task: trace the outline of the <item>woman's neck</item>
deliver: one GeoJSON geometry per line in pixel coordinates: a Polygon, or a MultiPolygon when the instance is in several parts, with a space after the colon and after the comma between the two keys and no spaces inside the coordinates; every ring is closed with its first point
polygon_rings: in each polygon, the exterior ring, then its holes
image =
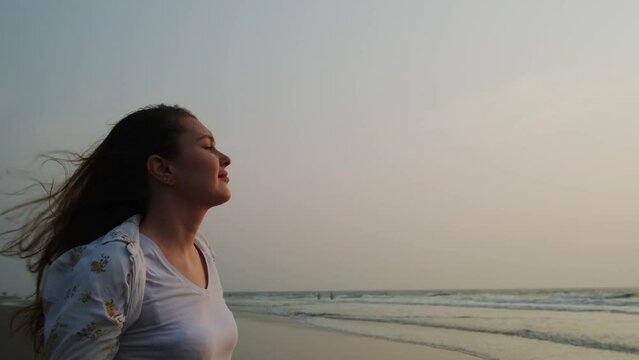
{"type": "Polygon", "coordinates": [[[148,210],[140,224],[140,232],[151,239],[158,244],[163,251],[167,251],[176,254],[190,254],[194,248],[195,238],[206,211],[190,209],[185,206],[180,206],[173,201],[172,204],[162,203],[149,204],[148,210]]]}

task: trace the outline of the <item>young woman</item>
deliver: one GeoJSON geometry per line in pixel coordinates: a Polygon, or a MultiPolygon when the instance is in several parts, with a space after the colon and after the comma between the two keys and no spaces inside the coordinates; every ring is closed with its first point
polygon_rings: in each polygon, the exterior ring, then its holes
{"type": "Polygon", "coordinates": [[[197,229],[210,208],[227,202],[231,196],[226,168],[231,164],[230,158],[218,150],[212,133],[188,110],[175,106],[158,105],[147,107],[130,114],[116,124],[104,140],[88,154],[71,160],[78,166],[72,175],[46,196],[3,213],[45,206],[18,229],[2,234],[14,237],[2,252],[30,259],[30,270],[37,274],[38,286],[35,302],[23,311],[23,324],[29,327],[34,337],[37,352],[47,359],[230,359],[237,340],[237,328],[233,317],[225,303],[215,264],[215,255],[197,229]]]}

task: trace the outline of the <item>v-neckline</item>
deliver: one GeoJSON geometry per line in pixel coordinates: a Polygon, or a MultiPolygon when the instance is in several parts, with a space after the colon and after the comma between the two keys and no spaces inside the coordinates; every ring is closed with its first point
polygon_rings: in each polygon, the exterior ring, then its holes
{"type": "Polygon", "coordinates": [[[167,258],[157,243],[152,239],[144,234],[140,233],[141,236],[145,237],[157,253],[161,261],[167,268],[171,272],[191,287],[198,290],[199,292],[208,293],[210,285],[210,279],[209,264],[205,254],[198,246],[197,242],[194,243],[194,245],[202,262],[204,268],[205,280],[206,283],[204,288],[198,285],[189,279],[183,274],[174,267],[167,258]]]}

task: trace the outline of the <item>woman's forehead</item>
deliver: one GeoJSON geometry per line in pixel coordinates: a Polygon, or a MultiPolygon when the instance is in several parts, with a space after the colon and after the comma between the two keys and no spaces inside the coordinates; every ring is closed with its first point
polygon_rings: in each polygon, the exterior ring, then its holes
{"type": "Polygon", "coordinates": [[[182,122],[185,135],[196,138],[200,138],[206,135],[212,137],[214,136],[209,129],[204,125],[196,118],[192,117],[186,117],[182,119],[182,122]]]}

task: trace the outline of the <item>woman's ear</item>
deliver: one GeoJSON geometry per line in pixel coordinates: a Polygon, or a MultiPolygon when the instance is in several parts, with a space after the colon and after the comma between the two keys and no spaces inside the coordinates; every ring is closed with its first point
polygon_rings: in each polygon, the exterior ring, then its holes
{"type": "Polygon", "coordinates": [[[171,168],[165,159],[157,155],[151,155],[147,160],[146,166],[148,174],[153,178],[163,184],[168,185],[172,185],[175,183],[175,179],[171,170],[171,168]]]}

